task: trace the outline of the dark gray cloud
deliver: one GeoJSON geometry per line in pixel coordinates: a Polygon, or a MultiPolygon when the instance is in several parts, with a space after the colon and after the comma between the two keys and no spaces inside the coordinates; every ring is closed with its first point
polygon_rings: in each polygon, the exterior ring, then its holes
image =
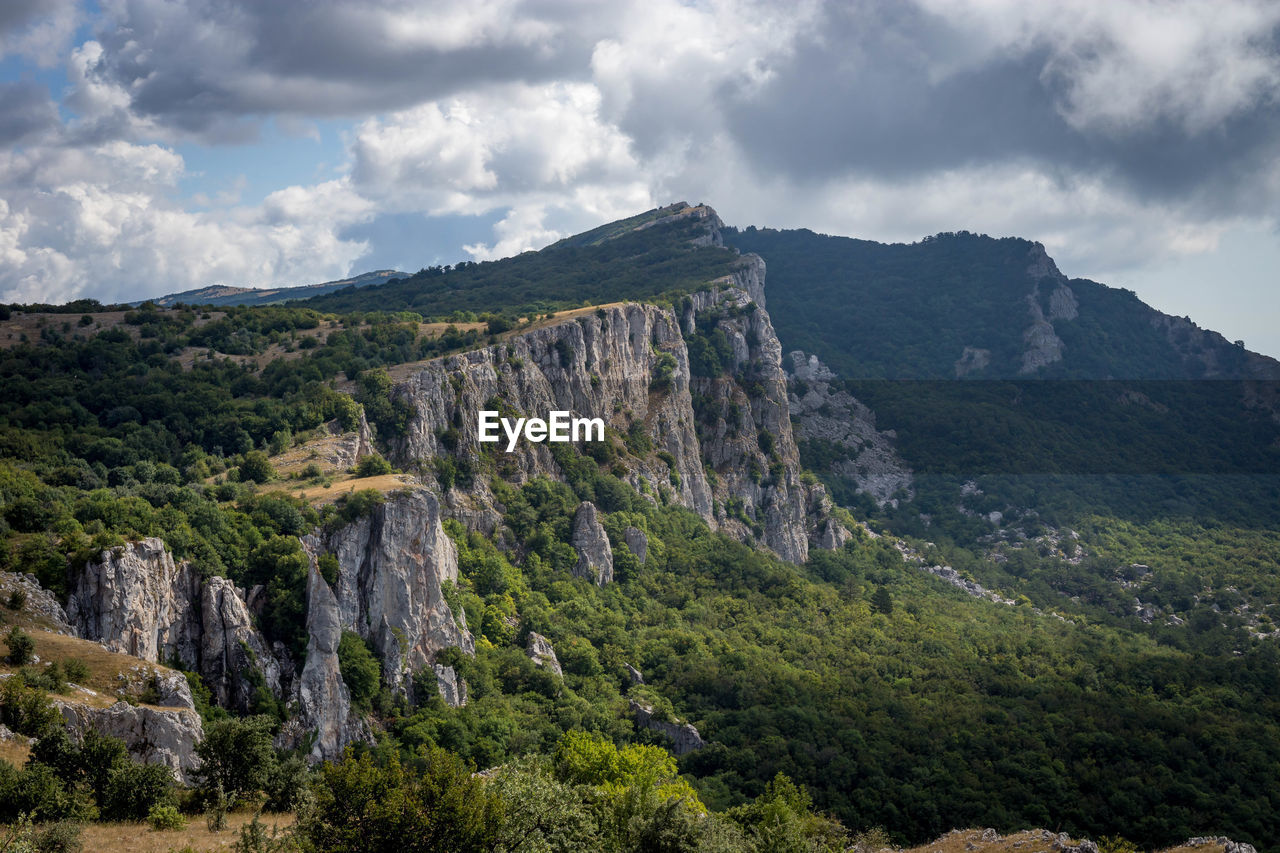
{"type": "Polygon", "coordinates": [[[33,22],[42,12],[46,4],[40,0],[6,0],[0,7],[0,34],[24,27],[33,22]]]}
{"type": "Polygon", "coordinates": [[[12,83],[0,83],[0,146],[14,145],[59,125],[57,110],[50,98],[47,88],[31,81],[20,81],[12,83]]]}
{"type": "Polygon", "coordinates": [[[311,116],[358,116],[406,107],[493,82],[545,80],[580,74],[588,65],[599,12],[590,5],[525,2],[415,4],[392,0],[356,4],[307,0],[226,0],[222,2],[130,0],[102,28],[97,37],[104,49],[93,73],[129,92],[133,111],[184,131],[202,133],[245,117],[284,114],[311,116]]]}
{"type": "MultiPolygon", "coordinates": [[[[1052,44],[1036,39],[1014,49],[995,50],[954,70],[944,70],[968,35],[947,21],[902,3],[829,7],[824,27],[800,44],[789,62],[773,67],[773,76],[762,88],[730,80],[721,91],[727,125],[744,152],[760,170],[808,183],[843,175],[870,175],[892,180],[938,171],[1024,160],[1045,171],[1105,173],[1142,196],[1155,199],[1190,198],[1220,211],[1244,206],[1261,210],[1270,200],[1259,190],[1256,176],[1272,167],[1280,151],[1280,113],[1271,94],[1261,91],[1253,102],[1208,125],[1188,127],[1178,114],[1147,114],[1124,126],[1078,121],[1072,111],[1074,77],[1064,71],[1052,44]]],[[[1280,68],[1274,29],[1260,41],[1264,57],[1280,68]]]]}

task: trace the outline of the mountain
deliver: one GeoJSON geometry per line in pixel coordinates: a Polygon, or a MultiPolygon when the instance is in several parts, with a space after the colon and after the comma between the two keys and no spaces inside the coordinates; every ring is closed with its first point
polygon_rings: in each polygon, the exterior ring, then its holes
{"type": "MultiPolygon", "coordinates": [[[[680,202],[502,261],[429,269],[401,280],[274,306],[231,306],[213,316],[150,304],[65,325],[64,316],[16,306],[0,357],[0,583],[13,590],[3,617],[33,634],[38,664],[6,664],[0,712],[34,760],[22,771],[0,764],[0,821],[42,790],[41,816],[113,810],[111,795],[81,772],[88,739],[61,745],[48,702],[72,702],[58,630],[95,651],[94,685],[130,682],[129,665],[160,672],[96,716],[74,711],[77,738],[107,717],[138,760],[153,760],[149,731],[160,713],[199,722],[215,767],[261,756],[260,774],[194,781],[198,798],[238,793],[292,804],[311,785],[303,831],[317,847],[430,802],[433,833],[458,823],[535,849],[822,850],[931,839],[952,828],[1054,826],[1076,837],[1123,836],[1162,846],[1218,831],[1264,847],[1280,834],[1280,678],[1273,617],[1280,553],[1265,363],[1200,332],[1203,345],[1172,339],[1143,309],[1094,312],[1092,299],[1126,299],[1054,276],[1051,262],[1025,241],[928,240],[923,257],[889,247],[884,280],[851,278],[847,244],[817,246],[826,264],[806,268],[785,241],[751,248],[709,208],[680,202]],[[512,444],[481,441],[481,410],[515,423],[564,411],[601,423],[603,440],[551,443],[530,427],[512,444]],[[965,347],[991,352],[985,366],[955,374],[965,347]],[[1111,490],[1117,469],[1147,484],[1111,490]],[[1128,335],[1141,345],[1088,354],[1128,335]],[[371,790],[407,806],[388,815],[371,790]]],[[[194,768],[190,735],[161,757],[167,767],[194,768]]]]}
{"type": "Polygon", "coordinates": [[[841,376],[850,379],[1236,379],[1280,380],[1280,361],[1247,350],[1185,318],[1170,317],[1144,304],[1130,291],[1064,276],[1040,244],[1017,238],[995,239],[965,232],[942,234],[911,244],[883,244],[798,230],[752,229],[726,231],[728,245],[764,256],[775,291],[770,306],[781,335],[791,347],[820,354],[841,376]]]}
{"type": "MultiPolygon", "coordinates": [[[[224,306],[270,305],[298,299],[305,299],[350,288],[355,289],[369,286],[385,284],[392,280],[407,278],[411,274],[392,270],[381,270],[363,273],[349,278],[316,284],[274,288],[248,288],[225,285],[214,285],[167,295],[148,300],[159,306],[170,307],[178,304],[224,306]]],[[[135,306],[142,305],[140,301],[129,304],[135,306]]]]}

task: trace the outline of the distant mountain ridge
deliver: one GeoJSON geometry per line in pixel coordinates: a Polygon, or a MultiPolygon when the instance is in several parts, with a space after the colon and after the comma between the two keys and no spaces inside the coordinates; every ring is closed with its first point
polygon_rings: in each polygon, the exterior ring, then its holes
{"type": "Polygon", "coordinates": [[[148,301],[162,307],[170,307],[177,304],[227,306],[262,305],[279,303],[291,300],[312,298],[350,287],[358,288],[381,285],[398,278],[407,278],[412,274],[395,270],[378,270],[364,273],[344,279],[299,286],[272,288],[258,288],[215,285],[166,295],[148,300],[140,300],[128,304],[136,306],[148,301]]]}

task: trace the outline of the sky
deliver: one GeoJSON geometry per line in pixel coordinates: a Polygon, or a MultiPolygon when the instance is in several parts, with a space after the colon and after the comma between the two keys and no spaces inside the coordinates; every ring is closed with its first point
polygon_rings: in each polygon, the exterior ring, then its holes
{"type": "Polygon", "coordinates": [[[508,256],[646,209],[680,200],[711,204],[726,222],[907,242],[942,231],[962,230],[1042,241],[1065,274],[1133,289],[1148,303],[1280,357],[1280,2],[1243,0],[1060,0],[1042,4],[1017,0],[555,0],[361,0],[5,0],[0,5],[0,301],[133,300],[213,284],[272,286],[319,282],[373,269],[401,269],[508,256]]]}

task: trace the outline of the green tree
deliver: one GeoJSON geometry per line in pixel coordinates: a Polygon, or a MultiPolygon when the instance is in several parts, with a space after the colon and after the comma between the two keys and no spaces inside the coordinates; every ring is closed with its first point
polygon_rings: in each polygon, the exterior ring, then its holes
{"type": "Polygon", "coordinates": [[[277,762],[277,757],[272,744],[273,720],[268,716],[223,719],[206,726],[204,739],[195,747],[196,754],[201,760],[201,766],[195,771],[198,793],[206,800],[215,796],[219,789],[231,804],[250,793],[264,789],[277,762]]]}
{"type": "Polygon", "coordinates": [[[34,639],[15,625],[10,630],[5,638],[8,649],[7,661],[14,666],[22,666],[30,663],[34,655],[35,645],[34,639]]]}
{"type": "Polygon", "coordinates": [[[239,466],[239,477],[242,482],[249,482],[266,483],[274,478],[275,472],[266,453],[256,450],[245,453],[239,466]]]}
{"type": "Polygon", "coordinates": [[[379,662],[363,639],[353,632],[343,631],[337,653],[342,677],[350,692],[352,701],[358,708],[367,712],[370,708],[372,697],[376,694],[381,677],[381,668],[379,662]]]}

